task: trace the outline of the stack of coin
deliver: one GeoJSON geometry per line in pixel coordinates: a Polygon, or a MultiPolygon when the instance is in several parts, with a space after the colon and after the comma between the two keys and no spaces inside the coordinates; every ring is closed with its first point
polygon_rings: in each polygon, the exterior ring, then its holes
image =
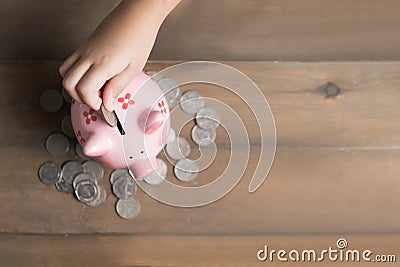
{"type": "Polygon", "coordinates": [[[57,189],[61,192],[66,193],[70,193],[74,192],[77,199],[82,202],[90,206],[97,206],[105,202],[106,198],[106,194],[105,189],[97,184],[97,181],[102,179],[104,174],[104,170],[102,166],[98,163],[92,160],[87,160],[81,164],[77,161],[69,161],[65,163],[62,168],[61,182],[64,186],[60,188],[58,186],[57,189]]]}
{"type": "Polygon", "coordinates": [[[93,207],[98,206],[105,202],[106,198],[106,192],[103,186],[97,185],[97,179],[90,173],[80,173],[75,176],[73,183],[74,191],[76,198],[80,201],[88,205],[93,207]]]}
{"type": "Polygon", "coordinates": [[[140,212],[141,207],[139,201],[134,198],[136,191],[136,185],[134,180],[130,173],[128,169],[115,169],[110,176],[110,181],[112,185],[112,189],[114,194],[118,199],[116,205],[116,210],[118,215],[122,218],[126,219],[130,219],[136,217],[140,212]]]}
{"type": "Polygon", "coordinates": [[[58,191],[68,194],[74,193],[78,200],[90,206],[97,206],[106,201],[106,194],[105,189],[97,184],[97,181],[101,179],[103,176],[104,171],[101,165],[91,160],[87,161],[82,164],[76,160],[71,160],[64,163],[61,169],[55,162],[48,161],[44,162],[39,168],[39,178],[41,182],[47,185],[55,185],[58,191]]]}

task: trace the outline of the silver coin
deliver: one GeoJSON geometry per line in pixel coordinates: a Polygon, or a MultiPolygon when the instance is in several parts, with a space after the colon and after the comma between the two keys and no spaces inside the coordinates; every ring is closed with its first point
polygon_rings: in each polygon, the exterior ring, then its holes
{"type": "Polygon", "coordinates": [[[192,181],[197,178],[198,172],[198,167],[197,163],[191,160],[185,159],[181,159],[183,160],[178,161],[175,166],[174,169],[174,173],[177,179],[184,182],[188,182],[192,181]]]}
{"type": "Polygon", "coordinates": [[[219,115],[214,109],[206,107],[199,110],[196,114],[196,122],[198,126],[202,128],[207,130],[211,129],[215,129],[219,126],[220,122],[220,117],[219,115]]]}
{"type": "Polygon", "coordinates": [[[157,82],[163,78],[158,72],[154,71],[146,71],[146,74],[151,77],[151,79],[157,82]]]}
{"type": "Polygon", "coordinates": [[[208,146],[212,144],[215,140],[216,136],[216,133],[214,129],[206,130],[201,128],[196,125],[192,128],[191,134],[192,140],[197,144],[203,146],[208,146]]]}
{"type": "Polygon", "coordinates": [[[131,177],[130,173],[128,169],[114,169],[110,175],[110,183],[113,184],[116,179],[116,178],[122,177],[120,176],[126,176],[131,177]]]}
{"type": "Polygon", "coordinates": [[[47,138],[45,143],[46,149],[51,155],[56,156],[60,156],[66,153],[69,149],[69,142],[68,138],[64,135],[60,133],[54,133],[50,135],[47,138]]]}
{"type": "Polygon", "coordinates": [[[162,159],[158,158],[157,157],[157,161],[158,167],[153,173],[146,177],[144,179],[145,182],[151,185],[156,185],[160,184],[165,180],[167,172],[167,165],[162,159]]]}
{"type": "Polygon", "coordinates": [[[86,204],[93,207],[98,206],[105,202],[106,201],[106,197],[107,195],[105,190],[104,187],[100,186],[98,186],[98,193],[96,198],[92,201],[87,202],[86,204]]]}
{"type": "Polygon", "coordinates": [[[85,172],[91,174],[97,181],[102,179],[104,175],[104,170],[103,166],[99,163],[93,160],[88,160],[84,162],[83,161],[82,166],[85,172]]]}
{"type": "Polygon", "coordinates": [[[191,150],[189,142],[185,139],[185,138],[177,136],[172,142],[166,144],[165,150],[168,157],[174,160],[179,160],[185,158],[189,155],[191,150]]]}
{"type": "Polygon", "coordinates": [[[98,188],[94,181],[89,180],[85,180],[78,183],[75,189],[75,194],[78,199],[80,201],[85,203],[93,201],[97,198],[98,192],[98,188]]]}
{"type": "Polygon", "coordinates": [[[64,163],[62,167],[62,178],[68,183],[72,184],[73,181],[76,175],[77,175],[84,172],[82,165],[77,161],[68,161],[64,163]]]}
{"type": "Polygon", "coordinates": [[[176,133],[174,129],[172,128],[170,128],[166,138],[166,143],[169,143],[175,140],[176,136],[176,133]]]}
{"type": "Polygon", "coordinates": [[[169,108],[171,109],[179,105],[180,103],[181,93],[179,93],[176,97],[176,98],[170,100],[170,102],[168,102],[169,108]]]}
{"type": "Polygon", "coordinates": [[[66,90],[65,88],[62,88],[61,95],[62,93],[62,96],[66,102],[71,103],[72,99],[72,98],[66,90]]]}
{"type": "Polygon", "coordinates": [[[78,173],[74,178],[72,184],[73,188],[77,189],[76,188],[77,186],[80,182],[89,180],[95,183],[97,183],[96,179],[89,173],[78,173]]]}
{"type": "Polygon", "coordinates": [[[176,82],[169,78],[163,78],[158,81],[158,84],[161,89],[165,94],[165,98],[168,102],[169,108],[172,108],[179,104],[179,100],[181,97],[180,89],[176,82]]]}
{"type": "Polygon", "coordinates": [[[73,193],[74,189],[72,185],[64,180],[65,179],[60,179],[55,185],[58,191],[62,192],[63,193],[69,194],[73,193]]]}
{"type": "Polygon", "coordinates": [[[91,159],[91,158],[85,155],[83,151],[83,149],[79,142],[77,142],[75,146],[75,153],[77,156],[79,158],[83,160],[87,160],[91,159]]]}
{"type": "Polygon", "coordinates": [[[74,130],[72,126],[71,117],[70,115],[67,115],[62,119],[61,124],[61,128],[63,133],[67,136],[71,138],[75,138],[75,135],[74,130]]]}
{"type": "Polygon", "coordinates": [[[131,197],[135,194],[136,186],[136,185],[133,179],[129,176],[121,176],[117,178],[116,179],[113,184],[113,192],[116,197],[120,199],[126,199],[131,197]]]}
{"type": "Polygon", "coordinates": [[[196,114],[199,110],[205,106],[204,100],[201,95],[198,92],[190,90],[184,93],[180,99],[180,106],[183,111],[187,113],[192,115],[196,114]]]}
{"type": "Polygon", "coordinates": [[[45,90],[41,95],[40,100],[40,104],[43,109],[48,112],[56,112],[60,110],[63,104],[63,98],[59,91],[55,90],[45,90]]]}
{"type": "Polygon", "coordinates": [[[129,198],[129,199],[122,200],[124,199],[119,199],[116,204],[116,210],[118,215],[122,218],[127,219],[131,219],[138,215],[139,214],[141,209],[140,202],[137,200],[133,198],[129,198]]]}
{"type": "Polygon", "coordinates": [[[109,126],[114,127],[117,125],[117,121],[118,121],[116,116],[114,112],[111,112],[106,109],[104,105],[105,104],[101,104],[100,110],[102,115],[104,118],[106,122],[109,126]]]}
{"type": "Polygon", "coordinates": [[[42,183],[48,185],[52,184],[56,184],[56,182],[60,180],[61,174],[61,169],[56,163],[48,161],[42,164],[39,168],[38,173],[39,178],[42,183]]]}

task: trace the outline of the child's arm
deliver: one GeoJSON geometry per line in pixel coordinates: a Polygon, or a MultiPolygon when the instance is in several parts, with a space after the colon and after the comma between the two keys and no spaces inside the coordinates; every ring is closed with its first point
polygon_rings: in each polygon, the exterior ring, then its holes
{"type": "Polygon", "coordinates": [[[63,86],[73,98],[88,105],[98,111],[102,102],[109,111],[113,110],[114,100],[133,78],[139,72],[143,69],[153,45],[160,26],[165,18],[181,0],[123,0],[103,21],[89,38],[70,56],[64,62],[58,70],[63,78],[63,86]],[[103,88],[102,99],[100,95],[100,88],[103,88]]]}

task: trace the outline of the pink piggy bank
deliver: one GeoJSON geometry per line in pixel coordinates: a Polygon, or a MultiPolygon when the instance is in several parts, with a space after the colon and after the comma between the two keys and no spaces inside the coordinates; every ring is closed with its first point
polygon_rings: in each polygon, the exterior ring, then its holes
{"type": "Polygon", "coordinates": [[[82,145],[84,154],[93,158],[103,164],[112,168],[128,168],[133,171],[135,178],[141,179],[152,173],[157,167],[156,157],[163,147],[165,143],[170,127],[169,108],[162,91],[156,82],[143,72],[136,76],[117,98],[115,102],[115,112],[120,122],[119,127],[110,127],[105,121],[102,115],[98,112],[88,107],[87,105],[72,101],[71,106],[71,119],[75,134],[80,144],[82,145]]]}

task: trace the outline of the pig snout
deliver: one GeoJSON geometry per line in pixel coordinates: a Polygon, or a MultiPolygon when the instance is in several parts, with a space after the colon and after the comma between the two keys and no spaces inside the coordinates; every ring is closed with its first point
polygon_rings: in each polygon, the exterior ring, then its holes
{"type": "Polygon", "coordinates": [[[97,134],[92,134],[88,139],[86,143],[83,148],[83,151],[86,156],[93,157],[97,157],[102,156],[107,154],[111,151],[112,145],[112,141],[107,135],[97,134]]]}
{"type": "Polygon", "coordinates": [[[142,179],[147,176],[154,172],[157,168],[158,167],[157,162],[155,156],[154,158],[146,159],[139,159],[132,163],[131,168],[129,168],[133,171],[135,178],[140,179],[142,179]]]}

